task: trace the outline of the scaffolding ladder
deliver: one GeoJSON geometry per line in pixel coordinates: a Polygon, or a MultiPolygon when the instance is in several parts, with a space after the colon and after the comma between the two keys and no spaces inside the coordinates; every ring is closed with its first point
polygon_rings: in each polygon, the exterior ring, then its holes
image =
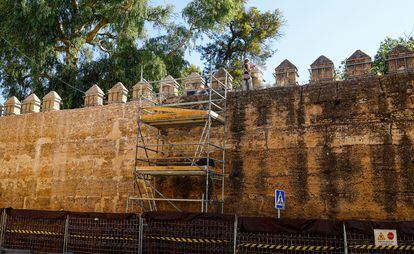
{"type": "Polygon", "coordinates": [[[134,190],[133,195],[127,198],[127,211],[136,212],[135,207],[139,207],[139,212],[158,211],[160,203],[167,203],[177,211],[183,211],[181,203],[198,202],[202,212],[208,212],[210,208],[223,213],[224,209],[226,125],[227,94],[230,87],[231,77],[225,70],[224,77],[219,78],[211,73],[208,79],[209,83],[205,88],[195,92],[201,95],[187,96],[177,96],[180,81],[185,82],[182,78],[172,81],[146,82],[158,92],[145,93],[142,85],[138,102],[137,133],[134,170],[134,190]],[[203,179],[204,185],[198,193],[194,193],[195,186],[192,186],[191,196],[172,196],[165,193],[156,185],[160,177],[166,178],[180,176],[197,177],[203,179]],[[187,135],[184,140],[177,138],[182,135],[187,135]]]}

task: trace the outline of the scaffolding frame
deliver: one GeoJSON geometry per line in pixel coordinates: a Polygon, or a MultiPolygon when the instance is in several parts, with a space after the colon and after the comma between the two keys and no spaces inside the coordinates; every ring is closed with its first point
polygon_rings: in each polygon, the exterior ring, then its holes
{"type": "Polygon", "coordinates": [[[414,55],[405,55],[403,56],[399,56],[390,58],[385,61],[388,63],[386,63],[388,70],[387,69],[387,74],[403,73],[407,74],[409,72],[414,70],[413,68],[409,68],[408,61],[408,59],[414,59],[414,55]],[[404,69],[397,69],[393,71],[390,71],[389,68],[389,62],[393,61],[393,62],[397,68],[398,66],[399,60],[403,60],[404,62],[404,69]]]}
{"type": "MultiPolygon", "coordinates": [[[[142,85],[138,102],[137,131],[134,170],[134,191],[132,196],[128,195],[126,209],[134,211],[136,205],[139,205],[141,212],[158,210],[157,203],[166,202],[178,211],[182,211],[177,203],[193,202],[200,203],[202,212],[208,212],[210,208],[215,206],[224,213],[225,169],[225,153],[227,125],[226,127],[227,97],[229,88],[230,74],[225,70],[224,81],[214,75],[212,70],[207,78],[206,88],[197,91],[201,96],[196,97],[192,100],[186,101],[182,99],[191,97],[178,97],[176,90],[172,93],[164,92],[165,81],[146,82],[156,90],[148,97],[144,95],[142,85]],[[159,176],[167,177],[172,176],[181,176],[204,177],[204,185],[202,193],[197,197],[168,197],[157,188],[156,181],[159,176]],[[168,138],[168,130],[182,128],[202,127],[201,135],[194,140],[187,142],[171,142],[168,138]],[[155,129],[157,133],[156,142],[149,141],[143,131],[144,128],[155,129]],[[215,128],[222,125],[222,128],[215,128]]],[[[184,79],[173,79],[177,84],[184,79]]]]}

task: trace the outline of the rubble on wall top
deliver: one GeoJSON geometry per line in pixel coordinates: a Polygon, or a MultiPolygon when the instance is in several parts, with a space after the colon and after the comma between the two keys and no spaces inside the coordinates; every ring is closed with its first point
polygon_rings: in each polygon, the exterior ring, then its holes
{"type": "Polygon", "coordinates": [[[395,47],[389,52],[388,57],[393,57],[401,55],[414,55],[414,51],[400,44],[395,47]]]}
{"type": "Polygon", "coordinates": [[[359,50],[357,50],[347,59],[347,63],[349,61],[353,61],[361,59],[365,59],[369,61],[371,61],[371,57],[369,55],[362,51],[358,49],[359,50]]]}
{"type": "Polygon", "coordinates": [[[184,78],[187,79],[197,79],[202,78],[200,74],[196,72],[192,72],[186,77],[184,78]]]}
{"type": "Polygon", "coordinates": [[[220,67],[214,74],[215,77],[224,77],[226,74],[227,73],[231,79],[230,73],[229,75],[227,71],[224,67],[220,67]]]}
{"type": "Polygon", "coordinates": [[[328,58],[326,56],[322,55],[316,59],[311,65],[312,68],[315,67],[327,66],[332,67],[334,66],[333,62],[328,58]]]}
{"type": "Polygon", "coordinates": [[[161,81],[165,81],[163,82],[167,81],[171,81],[176,82],[174,78],[170,75],[168,75],[161,81]]]}
{"type": "Polygon", "coordinates": [[[297,67],[287,59],[286,59],[280,64],[278,64],[280,65],[276,67],[275,70],[286,69],[293,69],[297,70],[297,67]]]}
{"type": "Polygon", "coordinates": [[[37,94],[32,93],[32,94],[28,96],[28,97],[23,100],[23,103],[32,102],[36,102],[40,103],[41,102],[40,99],[35,95],[37,94]]]}
{"type": "Polygon", "coordinates": [[[61,100],[61,98],[58,93],[54,91],[50,91],[48,94],[43,97],[43,100],[52,100],[56,99],[57,100],[61,100]]]}
{"type": "Polygon", "coordinates": [[[5,105],[11,105],[18,104],[22,103],[16,98],[18,97],[13,96],[7,100],[4,104],[5,105]]]}
{"type": "Polygon", "coordinates": [[[105,95],[104,94],[104,93],[98,85],[95,84],[85,92],[86,95],[93,94],[105,95]]]}
{"type": "Polygon", "coordinates": [[[145,79],[141,79],[141,80],[137,82],[139,83],[136,83],[133,87],[137,88],[143,85],[144,86],[146,86],[151,87],[150,83],[145,79]]]}
{"type": "Polygon", "coordinates": [[[128,90],[121,82],[117,82],[110,90],[109,88],[109,92],[114,91],[120,91],[118,90],[124,91],[128,91],[128,90]]]}

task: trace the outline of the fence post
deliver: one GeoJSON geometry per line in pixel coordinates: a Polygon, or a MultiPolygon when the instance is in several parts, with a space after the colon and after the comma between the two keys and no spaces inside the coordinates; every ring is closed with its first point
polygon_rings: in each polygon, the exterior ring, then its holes
{"type": "Polygon", "coordinates": [[[347,236],[345,222],[343,222],[343,230],[344,238],[343,236],[344,242],[344,253],[347,254],[348,254],[348,249],[347,236]]]}
{"type": "Polygon", "coordinates": [[[67,215],[65,223],[64,235],[63,250],[63,254],[67,253],[67,248],[69,236],[69,215],[67,215]]]}
{"type": "Polygon", "coordinates": [[[236,254],[237,252],[237,242],[238,226],[238,217],[236,213],[235,218],[234,225],[234,229],[233,246],[233,253],[236,254]]]}
{"type": "Polygon", "coordinates": [[[3,211],[1,215],[0,222],[0,250],[3,246],[4,238],[6,232],[6,228],[7,216],[6,209],[3,209],[3,211]]]}
{"type": "Polygon", "coordinates": [[[143,246],[142,247],[143,243],[143,220],[141,214],[139,216],[139,244],[138,253],[141,254],[142,254],[143,246]]]}

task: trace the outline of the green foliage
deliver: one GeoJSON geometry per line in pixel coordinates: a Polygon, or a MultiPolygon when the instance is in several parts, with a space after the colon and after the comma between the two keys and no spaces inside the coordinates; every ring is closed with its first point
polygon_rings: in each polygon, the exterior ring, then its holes
{"type": "Polygon", "coordinates": [[[374,74],[385,74],[387,70],[386,63],[387,56],[390,51],[396,46],[400,44],[414,50],[414,38],[409,36],[405,37],[401,37],[397,39],[389,38],[391,37],[386,37],[380,44],[380,46],[374,58],[374,60],[372,70],[374,74]]]}
{"type": "Polygon", "coordinates": [[[201,68],[193,64],[191,64],[189,65],[182,70],[180,77],[183,78],[184,78],[190,75],[190,74],[194,72],[199,74],[201,75],[202,73],[201,68]]]}
{"type": "Polygon", "coordinates": [[[243,72],[243,58],[249,58],[254,63],[263,66],[265,62],[274,52],[271,47],[271,42],[280,35],[280,28],[283,22],[282,16],[279,10],[261,13],[257,8],[251,8],[247,10],[245,9],[240,10],[235,19],[230,22],[222,33],[216,33],[211,37],[212,41],[205,46],[199,48],[208,69],[212,62],[214,69],[223,66],[229,70],[231,74],[236,80],[240,80],[243,72]]]}
{"type": "Polygon", "coordinates": [[[142,68],[146,80],[159,80],[169,74],[175,77],[183,77],[194,71],[200,72],[199,68],[189,64],[185,58],[185,52],[203,43],[204,38],[211,35],[214,41],[203,49],[205,60],[210,60],[210,55],[214,56],[214,66],[220,66],[224,63],[227,68],[239,68],[233,72],[236,77],[240,76],[240,58],[247,56],[262,63],[272,54],[269,44],[270,40],[276,37],[282,20],[279,11],[262,13],[254,8],[244,11],[245,0],[192,0],[182,12],[184,23],[173,19],[172,6],[152,6],[149,0],[109,0],[105,1],[89,0],[2,0],[0,6],[0,88],[4,97],[17,96],[20,100],[34,91],[40,98],[53,89],[62,96],[63,108],[80,107],[83,103],[83,92],[96,83],[105,91],[120,80],[129,90],[140,78],[142,68]],[[160,32],[155,36],[149,37],[146,28],[152,27],[160,32]],[[235,36],[230,43],[231,36],[235,36]]]}
{"type": "MultiPolygon", "coordinates": [[[[69,87],[67,83],[84,91],[93,83],[105,84],[117,78],[125,78],[127,83],[137,76],[136,70],[131,68],[137,68],[136,63],[130,57],[139,55],[135,46],[137,41],[146,37],[144,25],[149,22],[158,26],[164,26],[172,7],[150,7],[147,0],[110,0],[106,1],[84,0],[36,0],[32,1],[20,0],[16,1],[6,0],[0,4],[0,77],[2,91],[5,96],[15,95],[22,99],[30,93],[34,92],[41,96],[53,89],[61,94],[65,107],[82,106],[82,94],[69,87]],[[120,60],[121,55],[124,59],[120,60]]],[[[140,53],[147,56],[140,61],[145,61],[155,58],[150,54],[140,53]]],[[[163,64],[155,76],[166,72],[163,64]]]]}
{"type": "Polygon", "coordinates": [[[195,0],[190,2],[187,6],[183,11],[183,16],[187,21],[191,27],[199,29],[206,31],[213,30],[218,30],[230,22],[232,22],[242,8],[245,1],[239,0],[195,0]]]}
{"type": "Polygon", "coordinates": [[[340,66],[335,69],[335,80],[346,80],[348,76],[347,77],[346,68],[346,63],[347,59],[345,59],[341,62],[340,66]]]}

